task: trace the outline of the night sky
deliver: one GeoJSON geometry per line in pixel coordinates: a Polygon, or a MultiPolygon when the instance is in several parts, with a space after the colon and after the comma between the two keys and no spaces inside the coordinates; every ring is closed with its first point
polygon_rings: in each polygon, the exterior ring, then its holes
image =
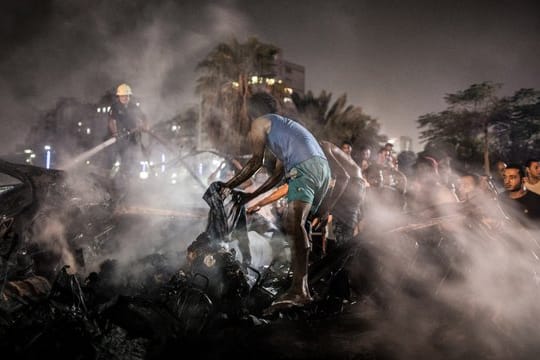
{"type": "Polygon", "coordinates": [[[444,109],[443,96],[482,81],[503,82],[502,96],[527,87],[540,88],[540,6],[538,1],[507,1],[503,0],[477,1],[283,1],[232,1],[56,0],[4,0],[1,5],[0,22],[0,120],[3,126],[0,135],[0,153],[8,152],[23,139],[29,124],[37,118],[40,111],[53,108],[59,96],[73,96],[85,102],[96,102],[105,91],[124,81],[131,84],[136,94],[143,99],[145,111],[154,122],[170,118],[197,100],[194,95],[195,65],[218,43],[235,35],[242,43],[251,35],[282,48],[285,59],[306,66],[306,88],[318,93],[323,89],[333,93],[334,99],[346,92],[350,104],[360,106],[383,125],[383,132],[391,137],[406,135],[416,138],[416,119],[423,114],[444,109]]]}

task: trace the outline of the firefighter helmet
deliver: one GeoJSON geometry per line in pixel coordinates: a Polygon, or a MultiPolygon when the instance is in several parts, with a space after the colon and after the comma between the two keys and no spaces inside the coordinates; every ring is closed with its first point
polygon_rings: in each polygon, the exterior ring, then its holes
{"type": "Polygon", "coordinates": [[[128,95],[132,95],[132,91],[129,85],[125,84],[122,84],[117,87],[116,95],[119,96],[128,95]]]}

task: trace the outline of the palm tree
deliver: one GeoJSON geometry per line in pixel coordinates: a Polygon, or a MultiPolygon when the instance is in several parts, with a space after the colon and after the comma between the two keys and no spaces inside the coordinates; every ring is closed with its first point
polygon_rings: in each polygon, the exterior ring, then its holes
{"type": "Polygon", "coordinates": [[[347,98],[346,94],[341,95],[332,105],[332,94],[324,91],[316,98],[310,90],[303,96],[294,93],[292,98],[297,110],[299,119],[318,139],[330,141],[339,145],[345,140],[350,141],[354,147],[364,145],[370,146],[375,149],[379,147],[381,142],[385,142],[388,138],[380,133],[380,125],[377,120],[364,113],[360,107],[351,105],[347,105],[347,98]]]}
{"type": "Polygon", "coordinates": [[[251,78],[274,73],[274,57],[281,51],[276,46],[262,43],[253,37],[240,44],[236,38],[226,43],[219,43],[197,66],[197,70],[203,74],[198,78],[196,91],[201,97],[203,114],[201,114],[206,123],[219,127],[219,129],[209,129],[217,146],[223,148],[226,143],[229,151],[238,152],[245,141],[241,141],[248,131],[250,126],[246,107],[247,99],[251,92],[251,78]]]}

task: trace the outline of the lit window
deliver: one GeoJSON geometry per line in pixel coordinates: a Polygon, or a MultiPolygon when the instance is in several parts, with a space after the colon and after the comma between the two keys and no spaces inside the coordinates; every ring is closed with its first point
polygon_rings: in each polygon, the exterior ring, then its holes
{"type": "Polygon", "coordinates": [[[256,76],[252,76],[251,78],[251,82],[255,84],[256,83],[258,82],[258,77],[256,76]]]}

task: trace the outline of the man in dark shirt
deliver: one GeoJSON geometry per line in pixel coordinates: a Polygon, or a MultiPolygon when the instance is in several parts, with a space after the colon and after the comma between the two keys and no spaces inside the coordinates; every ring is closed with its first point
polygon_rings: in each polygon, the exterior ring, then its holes
{"type": "Polygon", "coordinates": [[[510,218],[528,227],[532,227],[536,228],[540,227],[540,196],[532,192],[525,189],[523,185],[524,172],[521,166],[516,164],[508,164],[503,173],[504,187],[506,191],[499,195],[499,199],[504,210],[510,218]]]}

